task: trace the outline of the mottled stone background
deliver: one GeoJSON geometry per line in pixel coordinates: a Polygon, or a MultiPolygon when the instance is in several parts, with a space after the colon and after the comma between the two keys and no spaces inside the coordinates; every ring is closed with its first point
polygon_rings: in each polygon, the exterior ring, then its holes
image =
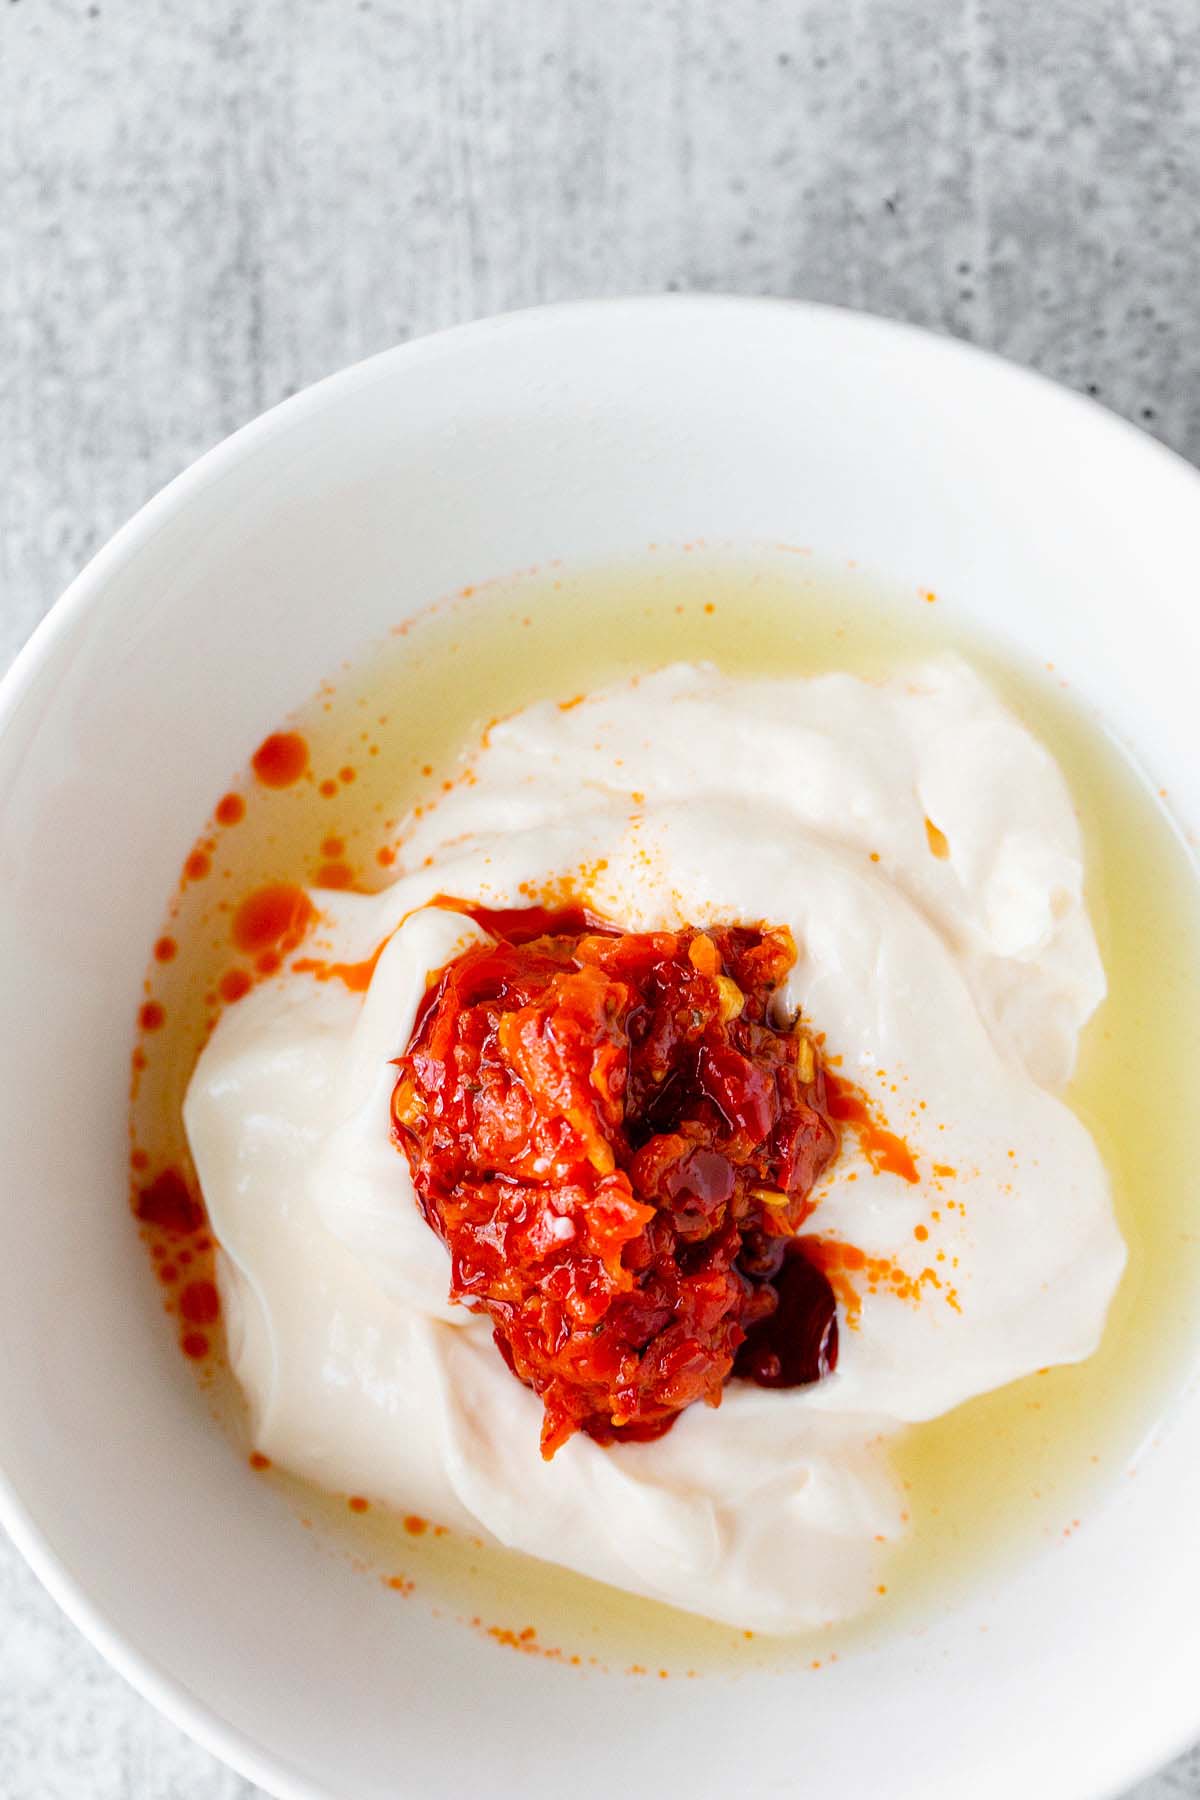
{"type": "MultiPolygon", "coordinates": [[[[816,297],[901,317],[987,345],[1094,395],[1193,459],[1200,459],[1200,0],[156,0],[0,0],[0,667],[91,552],[164,481],[249,417],[330,370],[411,335],[502,309],[571,296],[694,289],[816,297]]],[[[67,1625],[7,1545],[0,1545],[0,1794],[11,1800],[231,1800],[254,1792],[156,1717],[67,1625]]],[[[1137,1800],[1200,1795],[1200,1755],[1140,1787],[1137,1800]]]]}

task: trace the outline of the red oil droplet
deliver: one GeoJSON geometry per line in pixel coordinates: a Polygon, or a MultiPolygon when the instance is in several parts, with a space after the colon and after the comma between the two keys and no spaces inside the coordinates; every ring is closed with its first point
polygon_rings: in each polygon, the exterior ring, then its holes
{"type": "Polygon", "coordinates": [[[345,850],[344,840],[339,837],[333,836],[325,838],[321,846],[321,853],[323,857],[334,860],[340,859],[343,855],[345,850]]]}
{"type": "Polygon", "coordinates": [[[350,1510],[360,1514],[366,1512],[369,1507],[369,1502],[365,1497],[357,1495],[348,1496],[347,1504],[350,1510]]]}
{"type": "Polygon", "coordinates": [[[215,810],[216,819],[221,825],[231,826],[240,822],[245,817],[246,805],[244,798],[239,794],[231,792],[222,797],[215,810]]]}
{"type": "Polygon", "coordinates": [[[304,773],[308,765],[309,755],[307,742],[298,732],[273,733],[266,738],[252,757],[252,767],[257,778],[263,785],[273,788],[283,788],[293,785],[304,773]]]}
{"type": "Polygon", "coordinates": [[[259,1473],[271,1468],[271,1460],[260,1452],[256,1451],[251,1453],[248,1459],[250,1467],[259,1473]]]}
{"type": "Polygon", "coordinates": [[[154,955],[156,960],[161,963],[168,963],[176,957],[178,947],[174,938],[168,935],[164,935],[157,940],[154,947],[154,955]]]}
{"type": "Polygon", "coordinates": [[[201,1360],[208,1354],[209,1346],[209,1341],[203,1332],[191,1331],[184,1334],[181,1340],[181,1347],[184,1354],[193,1360],[201,1360]]]}
{"type": "Polygon", "coordinates": [[[146,1001],[139,1010],[138,1020],[141,1029],[146,1032],[151,1032],[160,1029],[165,1021],[165,1010],[158,1001],[146,1001]]]}
{"type": "Polygon", "coordinates": [[[205,1219],[203,1208],[193,1196],[180,1172],[174,1168],[166,1168],[139,1193],[135,1206],[136,1216],[144,1223],[157,1226],[170,1232],[191,1233],[201,1229],[205,1219]]]}
{"type": "Polygon", "coordinates": [[[292,883],[272,883],[254,891],[241,902],[233,916],[231,933],[235,946],[244,953],[253,954],[287,944],[294,946],[314,919],[315,912],[304,890],[292,883]]]}
{"type": "Polygon", "coordinates": [[[407,1515],[403,1522],[405,1530],[412,1535],[421,1535],[428,1529],[428,1521],[417,1515],[407,1515]]]}
{"type": "Polygon", "coordinates": [[[326,778],[319,783],[319,792],[322,797],[331,798],[338,792],[338,785],[336,781],[330,778],[326,778]]]}
{"type": "Polygon", "coordinates": [[[232,1004],[237,1002],[249,992],[252,982],[250,975],[242,969],[230,969],[223,974],[218,984],[221,997],[227,1003],[232,1004]]]}
{"type": "Polygon", "coordinates": [[[212,1325],[219,1316],[219,1297],[214,1283],[206,1279],[187,1282],[180,1295],[180,1314],[187,1322],[194,1325],[212,1325]]]}
{"type": "Polygon", "coordinates": [[[341,889],[349,888],[353,880],[353,870],[343,862],[327,862],[318,869],[315,885],[322,888],[341,889]]]}
{"type": "Polygon", "coordinates": [[[356,771],[352,766],[346,765],[339,770],[339,780],[344,784],[350,784],[356,779],[356,771]]]}
{"type": "Polygon", "coordinates": [[[206,877],[211,869],[211,860],[206,852],[197,850],[192,852],[188,857],[184,865],[184,873],[188,880],[197,881],[206,877]]]}

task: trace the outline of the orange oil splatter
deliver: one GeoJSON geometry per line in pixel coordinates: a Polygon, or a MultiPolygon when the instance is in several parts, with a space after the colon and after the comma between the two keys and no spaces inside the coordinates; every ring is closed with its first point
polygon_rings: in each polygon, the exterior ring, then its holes
{"type": "Polygon", "coordinates": [[[277,948],[287,951],[296,946],[316,917],[315,909],[304,890],[296,884],[277,882],[266,884],[247,895],[236,908],[231,925],[231,936],[236,949],[250,955],[277,948]]]}
{"type": "Polygon", "coordinates": [[[327,889],[344,890],[351,886],[354,878],[353,871],[346,863],[339,861],[330,861],[321,865],[317,872],[316,886],[327,889]]]}
{"type": "Polygon", "coordinates": [[[380,957],[390,939],[384,939],[368,959],[357,963],[329,962],[321,959],[307,958],[298,959],[292,966],[297,973],[311,973],[317,981],[340,980],[351,992],[364,993],[369,986],[380,957]]]}
{"type": "Polygon", "coordinates": [[[849,1125],[854,1131],[864,1155],[876,1173],[892,1173],[913,1184],[919,1180],[915,1159],[903,1138],[889,1129],[866,1094],[846,1077],[832,1073],[826,1064],[826,1094],[830,1114],[838,1123],[849,1125]]]}

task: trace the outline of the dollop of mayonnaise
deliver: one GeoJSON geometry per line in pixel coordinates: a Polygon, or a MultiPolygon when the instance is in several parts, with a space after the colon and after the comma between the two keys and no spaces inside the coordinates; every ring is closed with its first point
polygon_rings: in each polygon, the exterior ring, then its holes
{"type": "Polygon", "coordinates": [[[944,657],[877,684],[844,675],[783,681],[734,679],[706,667],[676,666],[564,704],[537,704],[490,728],[440,805],[406,821],[397,845],[399,877],[381,894],[315,892],[319,921],[294,962],[223,1016],[195,1071],[184,1107],[189,1142],[221,1251],[219,1271],[234,1370],[248,1400],[256,1445],[278,1463],[330,1489],[358,1491],[602,1580],[741,1627],[782,1634],[846,1618],[870,1604],[887,1550],[906,1529],[887,1448],[896,1431],[1036,1369],[1091,1354],[1126,1258],[1101,1160],[1086,1130],[1055,1092],[1070,1078],[1079,1031],[1106,991],[1085,906],[1081,838],[1068,791],[1052,758],[959,658],[944,657]],[[694,1406],[658,1442],[603,1447],[577,1434],[546,1464],[539,1455],[540,1401],[509,1374],[484,1319],[448,1302],[447,1252],[419,1215],[405,1158],[389,1138],[392,1059],[405,1050],[429,975],[486,933],[441,895],[486,908],[518,907],[568,892],[630,931],[738,921],[790,926],[799,950],[783,1004],[801,1008],[841,1073],[858,1084],[908,1147],[920,1180],[875,1168],[849,1132],[804,1231],[821,1237],[839,1299],[838,1371],[815,1388],[779,1392],[731,1382],[719,1410],[694,1406]],[[365,994],[335,972],[370,960],[383,945],[365,994]]]}

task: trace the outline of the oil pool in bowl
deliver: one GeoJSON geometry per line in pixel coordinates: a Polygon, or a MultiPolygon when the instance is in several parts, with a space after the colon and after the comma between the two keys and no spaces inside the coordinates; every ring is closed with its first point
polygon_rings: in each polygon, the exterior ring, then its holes
{"type": "MultiPolygon", "coordinates": [[[[444,598],[329,678],[319,693],[232,766],[186,860],[149,954],[132,1055],[131,1197],[164,1306],[164,1348],[173,1334],[242,1455],[286,1497],[296,1524],[331,1542],[406,1604],[452,1615],[509,1650],[641,1676],[697,1677],[731,1669],[821,1664],[930,1616],[987,1574],[1074,1530],[1117,1477],[1187,1361],[1197,1274],[1188,1193],[1190,1155],[1177,1075],[1200,1051],[1200,952],[1194,875],[1162,800],[1074,697],[1059,670],[1011,661],[930,590],[895,591],[779,547],[743,557],[661,548],[625,568],[574,570],[556,567],[444,598]],[[220,1018],[304,949],[312,889],[381,893],[395,877],[403,816],[423,817],[463,777],[458,755],[496,720],[542,698],[565,705],[610,683],[683,661],[709,663],[732,676],[800,677],[838,671],[875,681],[945,651],[958,652],[1051,753],[1065,776],[1082,826],[1087,901],[1108,979],[1108,994],[1085,1030],[1067,1099],[1102,1151],[1128,1259],[1098,1350],[1084,1361],[1043,1369],[906,1429],[890,1448],[907,1529],[889,1553],[875,1604],[860,1617],[784,1638],[691,1616],[511,1551],[364,1492],[323,1493],[252,1450],[248,1423],[225,1353],[212,1242],[182,1125],[183,1098],[198,1055],[220,1018]],[[1177,947],[1170,969],[1143,951],[1157,940],[1177,947]]],[[[369,960],[338,969],[341,985],[363,993],[375,966],[369,960]]]]}

